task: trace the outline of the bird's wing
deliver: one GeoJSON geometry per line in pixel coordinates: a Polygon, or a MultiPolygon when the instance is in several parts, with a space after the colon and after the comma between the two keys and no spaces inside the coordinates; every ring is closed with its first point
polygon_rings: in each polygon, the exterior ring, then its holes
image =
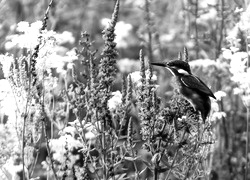
{"type": "Polygon", "coordinates": [[[179,79],[183,82],[183,84],[189,88],[198,90],[199,91],[202,93],[203,93],[214,98],[215,99],[216,99],[213,93],[212,92],[207,86],[204,82],[197,77],[192,75],[185,75],[187,76],[183,76],[179,79]]]}

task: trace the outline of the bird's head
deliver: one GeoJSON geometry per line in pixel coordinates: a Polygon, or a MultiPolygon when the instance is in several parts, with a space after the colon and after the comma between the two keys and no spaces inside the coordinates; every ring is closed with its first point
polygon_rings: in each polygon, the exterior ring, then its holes
{"type": "Polygon", "coordinates": [[[151,63],[152,65],[165,67],[166,68],[175,76],[185,75],[189,75],[192,74],[191,71],[189,64],[187,62],[180,60],[170,60],[172,61],[162,62],[157,63],[155,62],[151,63]]]}

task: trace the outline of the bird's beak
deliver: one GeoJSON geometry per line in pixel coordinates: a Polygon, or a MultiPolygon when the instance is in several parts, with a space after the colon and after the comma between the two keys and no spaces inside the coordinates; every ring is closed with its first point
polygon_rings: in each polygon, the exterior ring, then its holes
{"type": "Polygon", "coordinates": [[[151,63],[152,65],[164,67],[167,69],[175,76],[175,74],[173,70],[173,68],[170,68],[172,67],[167,64],[169,63],[151,63]]]}
{"type": "Polygon", "coordinates": [[[153,62],[150,64],[157,66],[167,67],[166,63],[159,63],[153,62]]]}

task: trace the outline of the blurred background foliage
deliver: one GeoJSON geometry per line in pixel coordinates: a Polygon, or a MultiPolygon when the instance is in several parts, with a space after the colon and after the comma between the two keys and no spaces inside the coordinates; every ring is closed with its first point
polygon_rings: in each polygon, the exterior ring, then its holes
{"type": "MultiPolygon", "coordinates": [[[[172,59],[176,59],[179,51],[180,53],[185,45],[189,51],[190,64],[194,73],[207,83],[212,88],[213,92],[222,91],[226,93],[225,97],[218,101],[218,111],[226,113],[226,115],[217,119],[214,124],[217,141],[215,144],[211,179],[243,179],[242,175],[246,161],[245,155],[246,133],[246,107],[242,102],[242,94],[235,92],[235,88],[239,87],[236,82],[232,80],[233,73],[230,70],[230,63],[231,57],[226,56],[226,48],[232,51],[231,55],[237,52],[246,52],[247,48],[245,39],[248,39],[248,32],[236,25],[241,21],[242,12],[246,12],[250,16],[248,0],[180,0],[176,1],[168,0],[151,0],[149,13],[150,19],[148,22],[145,10],[145,0],[122,0],[120,3],[120,9],[119,20],[116,27],[116,31],[117,37],[116,41],[119,54],[117,62],[119,71],[113,90],[121,90],[122,77],[121,73],[127,74],[139,70],[139,50],[144,49],[146,53],[146,58],[152,57],[151,61],[160,61],[172,59]],[[233,36],[237,41],[237,45],[233,44],[229,39],[233,36]],[[149,40],[151,43],[152,54],[150,57],[149,40]],[[152,37],[148,35],[148,27],[152,37]],[[239,49],[235,50],[231,47],[236,47],[239,49]]],[[[102,31],[107,24],[113,8],[113,0],[60,0],[53,3],[49,16],[47,29],[52,30],[67,36],[65,41],[61,43],[57,50],[58,55],[65,56],[70,51],[79,46],[79,41],[81,37],[81,32],[87,31],[90,35],[90,39],[95,41],[93,42],[94,49],[102,49],[103,46],[102,31]]],[[[49,0],[0,0],[0,54],[11,53],[17,58],[20,54],[20,49],[13,48],[10,43],[10,36],[19,33],[16,28],[19,22],[24,21],[31,23],[41,20],[49,3],[49,0]]],[[[163,105],[168,103],[173,94],[171,83],[171,76],[169,72],[162,69],[155,69],[155,73],[158,77],[159,86],[157,92],[162,99],[163,105]]],[[[61,87],[65,85],[64,80],[60,81],[61,71],[57,71],[56,74],[59,78],[59,90],[54,93],[56,97],[61,87]]],[[[76,61],[72,61],[76,64],[77,72],[83,71],[84,67],[76,61]]],[[[63,69],[66,70],[68,62],[64,60],[63,69]]],[[[73,120],[75,116],[69,117],[61,114],[61,116],[67,117],[69,121],[73,120]]],[[[1,122],[6,121],[6,118],[2,112],[1,122]]],[[[72,78],[68,78],[66,84],[72,83],[72,78]]],[[[1,79],[4,79],[3,74],[1,71],[1,79]]],[[[4,140],[9,138],[3,135],[4,140]]],[[[99,57],[101,52],[97,52],[99,57]]],[[[84,81],[84,77],[80,80],[84,81]]]]}

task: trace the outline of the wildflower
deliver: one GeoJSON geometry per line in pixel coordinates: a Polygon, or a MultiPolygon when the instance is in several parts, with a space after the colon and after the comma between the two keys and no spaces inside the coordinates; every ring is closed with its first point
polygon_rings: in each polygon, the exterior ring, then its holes
{"type": "Polygon", "coordinates": [[[243,89],[242,89],[238,87],[234,88],[234,91],[233,91],[235,95],[240,94],[242,94],[244,92],[243,89]]]}
{"type": "Polygon", "coordinates": [[[246,10],[247,11],[242,12],[241,19],[239,23],[239,26],[242,31],[246,31],[250,29],[249,26],[250,28],[250,6],[248,6],[246,10]]]}
{"type": "Polygon", "coordinates": [[[60,34],[56,34],[55,37],[57,40],[58,44],[63,44],[68,43],[73,44],[75,42],[75,38],[73,36],[72,32],[66,31],[64,31],[64,32],[60,34]]]}
{"type": "Polygon", "coordinates": [[[176,31],[173,30],[171,31],[167,34],[164,34],[160,36],[160,41],[165,43],[169,43],[169,42],[173,41],[173,40],[176,36],[176,31]]]}
{"type": "Polygon", "coordinates": [[[218,91],[214,93],[215,96],[217,100],[221,101],[222,97],[225,97],[226,95],[226,93],[222,91],[218,91]]]}
{"type": "Polygon", "coordinates": [[[15,99],[12,93],[11,87],[8,81],[9,80],[3,79],[1,80],[0,81],[0,88],[1,86],[0,95],[0,105],[1,113],[3,113],[8,116],[14,115],[17,107],[16,106],[16,104],[15,99]]]}
{"type": "Polygon", "coordinates": [[[214,100],[212,100],[211,103],[211,111],[216,112],[220,111],[219,110],[219,106],[218,103],[214,100]]]}
{"type": "Polygon", "coordinates": [[[73,138],[75,136],[76,132],[76,131],[75,127],[69,126],[68,126],[64,128],[63,131],[64,134],[70,134],[73,138]]]}
{"type": "Polygon", "coordinates": [[[232,54],[231,50],[227,49],[224,49],[222,54],[223,56],[223,58],[227,59],[231,59],[232,55],[232,54]]]}
{"type": "Polygon", "coordinates": [[[11,42],[8,44],[9,48],[12,47],[17,46],[20,48],[26,48],[29,50],[34,49],[38,43],[38,38],[40,34],[40,29],[42,26],[42,22],[40,21],[35,22],[30,25],[29,24],[28,22],[23,22],[23,21],[17,24],[17,26],[16,31],[22,33],[22,34],[11,35],[5,38],[11,42]]]}
{"type": "MultiPolygon", "coordinates": [[[[213,121],[219,120],[223,118],[224,117],[226,117],[226,113],[221,111],[220,111],[218,103],[214,100],[212,100],[211,103],[211,113],[210,120],[213,121]]],[[[225,96],[224,92],[219,92],[219,93],[217,92],[217,95],[219,95],[218,94],[223,96],[224,94],[225,96]]],[[[217,96],[215,96],[217,97],[215,98],[219,97],[217,96]]]]}
{"type": "Polygon", "coordinates": [[[27,30],[29,27],[29,23],[24,21],[22,21],[18,23],[16,29],[18,32],[23,32],[27,31],[27,30]]]}
{"type": "Polygon", "coordinates": [[[111,109],[111,111],[116,109],[122,102],[122,95],[120,91],[117,91],[112,93],[113,97],[108,100],[108,107],[110,111],[111,109]]]}
{"type": "MultiPolygon", "coordinates": [[[[83,147],[83,144],[70,135],[64,135],[62,136],[61,136],[57,139],[51,139],[49,144],[53,153],[53,158],[60,162],[61,163],[65,163],[66,158],[68,158],[64,156],[67,154],[67,149],[66,151],[65,146],[67,146],[67,148],[70,152],[71,151],[75,149],[84,148],[84,149],[87,147],[83,147]]],[[[79,159],[79,156],[76,156],[70,155],[70,162],[71,168],[77,159],[79,159]]]]}
{"type": "MultiPolygon", "coordinates": [[[[92,123],[86,123],[84,127],[85,128],[87,132],[85,134],[85,138],[87,139],[91,139],[89,140],[94,139],[95,139],[97,135],[96,128],[92,123]]],[[[97,125],[95,126],[99,126],[101,125],[97,125]]],[[[97,121],[96,123],[98,123],[97,121]]]]}
{"type": "MultiPolygon", "coordinates": [[[[11,158],[6,162],[7,163],[2,166],[4,167],[1,167],[1,171],[0,176],[2,180],[3,177],[3,180],[7,178],[5,177],[8,177],[8,179],[18,180],[19,179],[23,179],[23,175],[22,177],[23,171],[23,167],[21,163],[16,163],[19,162],[19,158],[11,158]]],[[[28,170],[25,165],[24,167],[25,175],[25,179],[28,179],[28,170]]]]}
{"type": "Polygon", "coordinates": [[[247,59],[247,53],[245,52],[236,52],[238,53],[234,53],[231,58],[230,67],[231,65],[230,71],[234,74],[241,73],[245,71],[245,67],[247,59]]]}
{"type": "MultiPolygon", "coordinates": [[[[141,76],[140,71],[136,71],[132,73],[130,73],[132,81],[132,83],[138,86],[139,88],[142,84],[141,81],[142,77],[141,76]]],[[[149,70],[146,70],[146,80],[150,79],[149,78],[150,73],[149,70]]],[[[151,80],[154,81],[158,80],[157,79],[157,77],[154,73],[151,80]]]]}
{"type": "Polygon", "coordinates": [[[236,7],[234,13],[239,13],[243,12],[243,8],[236,7]]]}
{"type": "Polygon", "coordinates": [[[9,74],[10,67],[12,62],[14,62],[14,60],[13,56],[6,54],[5,55],[1,54],[0,57],[0,63],[2,66],[3,73],[5,78],[8,78],[9,74]]]}
{"type": "Polygon", "coordinates": [[[73,60],[77,60],[78,59],[75,49],[73,49],[67,52],[66,53],[67,57],[69,57],[73,62],[73,60]]]}
{"type": "Polygon", "coordinates": [[[216,65],[216,62],[214,60],[206,59],[200,59],[192,61],[189,63],[189,64],[193,70],[195,67],[204,67],[204,68],[214,65],[216,65]]]}
{"type": "Polygon", "coordinates": [[[242,98],[243,103],[248,109],[250,106],[250,95],[249,94],[247,95],[243,95],[242,98]]]}
{"type": "Polygon", "coordinates": [[[145,0],[126,0],[125,3],[126,4],[132,4],[134,6],[139,7],[143,7],[145,3],[145,0]]]}

